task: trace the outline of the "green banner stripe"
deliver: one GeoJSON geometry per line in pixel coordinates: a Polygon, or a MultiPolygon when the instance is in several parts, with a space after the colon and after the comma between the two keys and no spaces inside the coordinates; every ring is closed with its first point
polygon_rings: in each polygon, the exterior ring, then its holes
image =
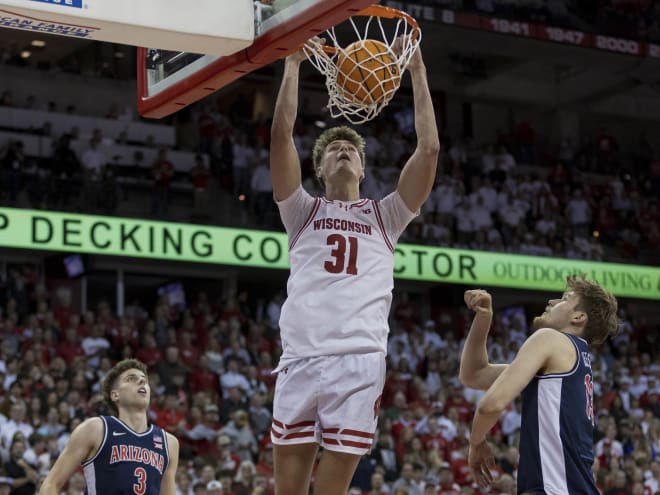
{"type": "MultiPolygon", "coordinates": [[[[0,208],[0,246],[5,247],[108,255],[282,269],[288,269],[287,238],[284,233],[153,221],[136,219],[6,208],[0,208]]],[[[398,244],[395,257],[395,277],[419,281],[456,283],[474,286],[491,286],[550,291],[564,290],[566,276],[575,273],[586,273],[619,296],[660,300],[660,268],[645,266],[507,254],[404,244],[398,244]]]]}

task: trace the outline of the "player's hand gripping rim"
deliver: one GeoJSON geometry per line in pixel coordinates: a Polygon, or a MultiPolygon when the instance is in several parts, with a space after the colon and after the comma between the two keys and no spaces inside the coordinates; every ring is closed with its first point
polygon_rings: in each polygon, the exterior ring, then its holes
{"type": "Polygon", "coordinates": [[[326,43],[326,39],[318,36],[314,36],[305,42],[306,43],[301,44],[298,51],[293,53],[292,55],[296,55],[300,62],[312,55],[321,56],[325,56],[324,46],[326,43]]]}
{"type": "MultiPolygon", "coordinates": [[[[422,57],[420,45],[418,45],[410,58],[406,67],[407,71],[413,72],[424,68],[424,63],[422,57]]],[[[397,37],[392,45],[391,50],[398,60],[402,55],[404,46],[410,43],[411,35],[401,35],[397,37]]]]}

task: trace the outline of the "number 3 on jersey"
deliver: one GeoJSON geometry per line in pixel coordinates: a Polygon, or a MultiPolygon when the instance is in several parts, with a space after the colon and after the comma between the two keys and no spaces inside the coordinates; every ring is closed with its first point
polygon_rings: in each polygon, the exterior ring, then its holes
{"type": "Polygon", "coordinates": [[[586,411],[587,419],[591,421],[592,425],[595,425],[595,418],[593,408],[593,384],[591,375],[587,374],[584,378],[585,389],[586,397],[586,411]]]}
{"type": "Polygon", "coordinates": [[[325,270],[331,273],[336,274],[341,273],[345,270],[347,274],[353,275],[357,275],[358,238],[350,236],[346,237],[340,234],[330,234],[327,238],[327,245],[334,247],[329,254],[335,259],[332,261],[325,261],[324,266],[325,270]],[[346,262],[346,254],[348,246],[348,262],[346,262]]]}
{"type": "Polygon", "coordinates": [[[134,493],[137,495],[144,495],[146,488],[146,483],[147,475],[145,469],[141,467],[135,468],[134,474],[137,478],[137,482],[133,486],[134,493]]]}

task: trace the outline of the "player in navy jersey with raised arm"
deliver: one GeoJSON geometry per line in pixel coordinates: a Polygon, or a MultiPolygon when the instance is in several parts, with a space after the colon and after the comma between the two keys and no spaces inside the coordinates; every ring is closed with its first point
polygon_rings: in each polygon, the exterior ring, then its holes
{"type": "Polygon", "coordinates": [[[102,387],[103,396],[113,415],[89,418],[74,430],[65,448],[41,486],[40,495],[58,495],[72,474],[82,465],[85,477],[87,495],[176,495],[175,476],[178,462],[179,444],[175,437],[156,426],[148,424],[147,411],[150,401],[150,389],[147,377],[147,366],[138,360],[128,359],[120,362],[105,376],[102,387]]]}
{"type": "Polygon", "coordinates": [[[492,297],[484,290],[473,290],[465,292],[465,303],[476,313],[461,356],[460,380],[466,386],[487,391],[477,406],[470,438],[469,464],[475,479],[483,487],[493,482],[490,469],[495,461],[485,437],[508,404],[521,393],[522,401],[522,418],[520,436],[520,456],[517,479],[518,494],[577,495],[598,495],[591,469],[594,460],[593,447],[593,432],[595,421],[593,406],[593,380],[589,345],[602,343],[618,329],[617,302],[614,296],[595,282],[573,275],[567,279],[567,288],[561,298],[550,300],[544,313],[533,320],[534,331],[523,344],[511,364],[489,364],[486,341],[492,318],[492,297]]]}

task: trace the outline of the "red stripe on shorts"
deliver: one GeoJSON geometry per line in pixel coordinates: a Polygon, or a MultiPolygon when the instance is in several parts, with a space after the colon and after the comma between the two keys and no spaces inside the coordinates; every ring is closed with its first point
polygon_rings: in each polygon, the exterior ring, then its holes
{"type": "Polygon", "coordinates": [[[305,431],[301,432],[298,432],[290,433],[284,436],[283,439],[290,439],[308,437],[312,437],[316,434],[312,431],[305,431]]]}
{"type": "Polygon", "coordinates": [[[334,434],[339,432],[339,428],[331,428],[327,429],[323,429],[322,431],[323,433],[327,433],[334,434]]]}
{"type": "Polygon", "coordinates": [[[339,441],[336,439],[323,437],[322,440],[324,442],[328,444],[335,445],[339,445],[339,441]]]}
{"type": "Polygon", "coordinates": [[[342,435],[348,435],[372,439],[374,438],[374,434],[357,430],[349,429],[344,429],[339,433],[342,435]]]}
{"type": "Polygon", "coordinates": [[[284,428],[284,424],[281,422],[273,418],[272,420],[273,424],[279,427],[280,428],[284,428]]]}
{"type": "Polygon", "coordinates": [[[280,433],[274,430],[271,430],[271,434],[275,437],[277,438],[281,438],[282,437],[282,433],[280,433]]]}
{"type": "Polygon", "coordinates": [[[366,443],[358,442],[347,440],[342,440],[341,443],[342,445],[351,447],[368,449],[372,448],[370,443],[366,443]]]}
{"type": "Polygon", "coordinates": [[[290,424],[284,425],[285,428],[290,429],[304,427],[309,426],[313,426],[315,425],[315,421],[304,421],[293,424],[290,424]]]}

